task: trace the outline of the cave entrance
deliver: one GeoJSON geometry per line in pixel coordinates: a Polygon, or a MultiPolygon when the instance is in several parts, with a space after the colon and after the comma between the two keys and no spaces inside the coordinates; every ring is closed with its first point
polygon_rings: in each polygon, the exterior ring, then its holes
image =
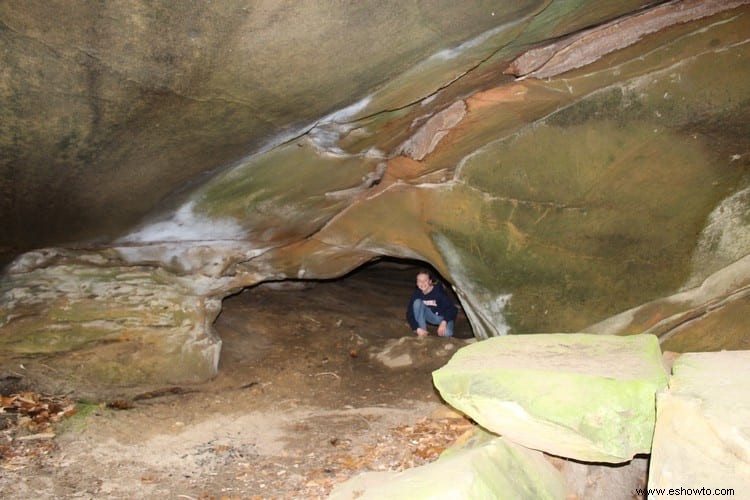
{"type": "Polygon", "coordinates": [[[290,280],[262,283],[224,300],[222,312],[214,325],[223,342],[219,368],[219,379],[234,387],[261,388],[270,383],[277,397],[339,407],[346,404],[357,406],[363,403],[387,405],[406,398],[423,401],[438,401],[432,385],[431,372],[445,364],[456,349],[474,340],[472,329],[450,284],[425,262],[384,257],[364,265],[337,279],[323,280],[290,280]],[[452,339],[433,335],[420,339],[411,332],[405,317],[406,306],[413,290],[417,271],[422,268],[430,269],[440,279],[459,310],[452,339]]]}

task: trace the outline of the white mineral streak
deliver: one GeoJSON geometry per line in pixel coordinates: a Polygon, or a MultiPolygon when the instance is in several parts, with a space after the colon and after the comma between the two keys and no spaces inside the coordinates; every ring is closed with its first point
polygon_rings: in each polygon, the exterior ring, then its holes
{"type": "Polygon", "coordinates": [[[463,299],[461,304],[471,324],[475,336],[480,339],[508,334],[510,328],[503,314],[505,308],[511,300],[512,293],[502,294],[494,296],[488,292],[475,290],[477,282],[469,276],[462,263],[460,254],[449,240],[438,233],[434,238],[437,245],[450,270],[450,275],[454,285],[456,293],[463,299]]]}
{"type": "Polygon", "coordinates": [[[453,48],[442,50],[430,56],[426,61],[437,60],[448,60],[453,59],[475,48],[480,46],[489,40],[494,36],[503,33],[524,21],[525,19],[521,18],[508,23],[503,24],[482,33],[473,38],[468,40],[453,48]]]}
{"type": "Polygon", "coordinates": [[[353,156],[336,146],[341,137],[350,132],[356,126],[351,123],[354,118],[368,106],[372,99],[372,94],[344,108],[330,114],[317,121],[309,130],[308,135],[313,144],[320,154],[325,154],[337,156],[353,156]]]}
{"type": "MultiPolygon", "coordinates": [[[[231,218],[212,219],[193,210],[196,202],[192,201],[185,204],[168,219],[146,225],[139,229],[114,242],[113,249],[126,264],[133,265],[158,265],[180,275],[192,273],[219,279],[230,266],[240,261],[247,261],[265,252],[268,248],[254,248],[253,243],[243,239],[247,232],[231,218]]],[[[188,288],[206,290],[205,286],[196,281],[195,285],[188,288]]],[[[215,283],[207,289],[214,290],[221,283],[215,283]]]]}
{"type": "Polygon", "coordinates": [[[237,240],[245,237],[245,230],[231,218],[213,219],[195,211],[195,201],[190,201],[181,207],[168,219],[146,225],[119,239],[115,243],[143,243],[189,241],[237,240]]]}
{"type": "MultiPolygon", "coordinates": [[[[170,262],[186,257],[186,252],[196,257],[204,252],[200,249],[208,249],[223,254],[231,250],[240,250],[248,258],[262,254],[266,249],[250,248],[250,243],[245,240],[246,232],[234,219],[228,217],[218,218],[211,218],[195,211],[195,201],[190,201],[182,206],[168,219],[148,224],[115,241],[114,249],[130,264],[146,261],[157,261],[170,262]]],[[[224,257],[216,254],[210,262],[201,264],[216,266],[216,262],[224,257]]],[[[196,261],[187,267],[195,267],[200,261],[196,261]]],[[[208,257],[201,254],[201,258],[208,257]]]]}

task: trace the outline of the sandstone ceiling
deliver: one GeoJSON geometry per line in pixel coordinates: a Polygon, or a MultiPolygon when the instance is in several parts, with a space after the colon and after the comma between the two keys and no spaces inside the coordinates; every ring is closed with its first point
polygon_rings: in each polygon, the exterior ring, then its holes
{"type": "MultiPolygon", "coordinates": [[[[505,23],[532,18],[547,3],[536,0],[505,6],[486,1],[470,9],[445,1],[344,3],[271,1],[259,2],[83,2],[11,1],[0,4],[0,34],[2,42],[2,211],[7,221],[2,244],[29,247],[72,242],[87,238],[112,238],[160,205],[171,194],[203,181],[203,177],[268,145],[300,135],[323,116],[357,100],[441,50],[447,50],[505,23]]],[[[427,93],[447,83],[445,75],[436,75],[427,93]]],[[[641,2],[626,2],[608,15],[626,10],[641,2]]]]}
{"type": "Polygon", "coordinates": [[[572,1],[476,2],[470,6],[436,0],[420,2],[101,2],[3,2],[0,6],[2,58],[0,137],[2,248],[7,256],[22,253],[0,280],[0,348],[17,354],[78,355],[60,362],[61,369],[87,367],[82,376],[119,384],[133,381],[202,379],[215,372],[221,344],[210,327],[224,296],[268,279],[337,277],[379,256],[421,259],[437,268],[455,287],[478,337],[517,333],[591,331],[615,333],[657,332],[677,350],[702,343],[701,349],[745,347],[750,278],[750,139],[750,1],[572,1]],[[736,332],[730,340],[704,341],[707,325],[736,332]],[[146,360],[143,345],[155,355],[146,360]]]}

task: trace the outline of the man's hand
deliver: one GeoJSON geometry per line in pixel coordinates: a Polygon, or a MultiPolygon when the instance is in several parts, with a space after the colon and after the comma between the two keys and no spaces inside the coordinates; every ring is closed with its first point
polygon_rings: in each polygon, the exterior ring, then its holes
{"type": "Polygon", "coordinates": [[[418,328],[416,331],[416,333],[419,337],[428,336],[429,334],[429,333],[426,329],[418,328]]]}
{"type": "Polygon", "coordinates": [[[444,319],[438,327],[437,331],[437,335],[440,336],[445,336],[445,335],[447,331],[447,323],[444,319]]]}

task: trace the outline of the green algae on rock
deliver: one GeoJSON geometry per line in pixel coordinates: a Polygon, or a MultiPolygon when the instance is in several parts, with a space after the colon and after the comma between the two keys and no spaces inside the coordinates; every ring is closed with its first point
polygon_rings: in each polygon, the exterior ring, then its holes
{"type": "MultiPolygon", "coordinates": [[[[581,70],[547,81],[530,80],[517,84],[516,101],[506,97],[475,109],[471,105],[459,131],[444,140],[450,147],[437,150],[429,160],[450,165],[457,151],[467,152],[457,168],[456,180],[470,186],[486,204],[475,217],[479,225],[462,225],[454,215],[435,220],[459,252],[475,288],[488,290],[489,295],[514,292],[506,316],[513,332],[576,331],[597,315],[601,318],[679,288],[698,265],[692,252],[707,216],[723,199],[746,187],[747,163],[738,152],[747,147],[745,139],[729,139],[715,128],[722,122],[730,132],[744,122],[749,97],[747,87],[716,79],[716,75],[745,74],[748,50],[741,34],[749,17],[725,14],[707,27],[696,22],[679,28],[676,32],[655,35],[630,49],[581,70]],[[520,123],[536,121],[530,115],[519,121],[519,109],[527,113],[537,107],[538,119],[532,126],[520,127],[520,123]],[[499,134],[495,140],[490,139],[493,128],[499,134]]],[[[731,248],[735,257],[743,254],[743,249],[731,248]]]]}
{"type": "Polygon", "coordinates": [[[655,421],[655,393],[666,386],[667,380],[657,339],[652,334],[625,337],[584,334],[538,334],[532,335],[496,337],[460,349],[445,366],[433,372],[434,384],[446,401],[487,429],[524,446],[559,456],[590,462],[620,463],[630,460],[637,454],[649,452],[655,421]]]}
{"type": "Polygon", "coordinates": [[[348,205],[360,194],[379,180],[378,167],[380,159],[346,155],[334,155],[319,151],[313,141],[302,139],[251,158],[232,169],[214,178],[194,194],[197,211],[213,218],[230,217],[246,232],[239,236],[264,245],[277,245],[297,241],[318,230],[330,219],[348,205]]]}

